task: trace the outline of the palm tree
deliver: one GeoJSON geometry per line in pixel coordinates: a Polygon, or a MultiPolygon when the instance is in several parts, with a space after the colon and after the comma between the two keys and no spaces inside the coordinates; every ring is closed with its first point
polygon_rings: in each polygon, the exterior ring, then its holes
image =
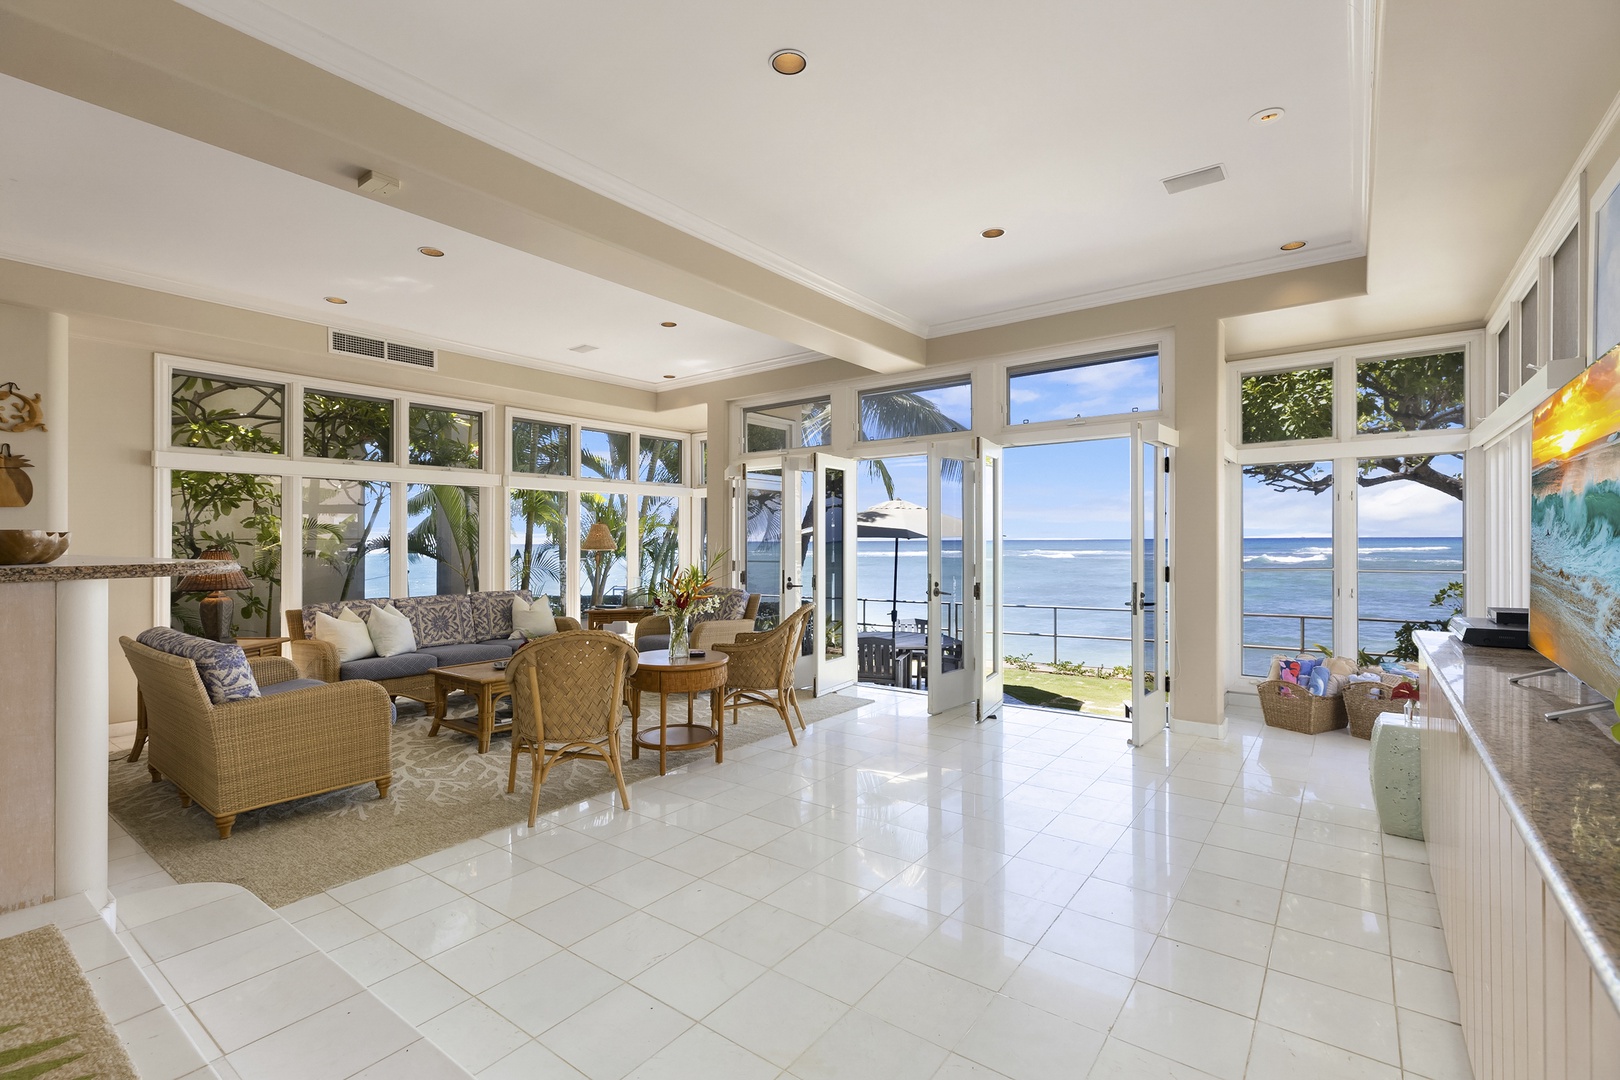
{"type": "Polygon", "coordinates": [[[412,516],[425,515],[407,536],[407,552],[433,559],[439,564],[439,593],[477,591],[479,587],[478,568],[479,522],[477,489],[448,485],[411,485],[406,511],[412,516]]]}
{"type": "Polygon", "coordinates": [[[555,595],[554,605],[561,601],[564,574],[562,542],[567,526],[567,495],[562,492],[538,490],[515,490],[511,493],[510,520],[523,534],[523,543],[511,556],[511,584],[513,588],[527,590],[534,594],[555,595]],[[537,531],[542,539],[537,544],[537,531]]]}

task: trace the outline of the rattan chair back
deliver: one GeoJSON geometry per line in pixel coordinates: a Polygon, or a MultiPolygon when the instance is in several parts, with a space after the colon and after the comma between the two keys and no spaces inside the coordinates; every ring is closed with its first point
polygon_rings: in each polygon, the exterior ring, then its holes
{"type": "Polygon", "coordinates": [[[784,691],[790,687],[806,624],[813,613],[815,605],[802,605],[770,631],[752,635],[739,635],[737,643],[723,648],[729,656],[727,686],[735,689],[784,691]]]}
{"type": "Polygon", "coordinates": [[[542,746],[549,743],[595,742],[604,739],[620,725],[626,678],[638,668],[637,651],[620,636],[605,630],[563,632],[539,638],[520,649],[508,664],[508,679],[512,687],[514,733],[542,746]]]}

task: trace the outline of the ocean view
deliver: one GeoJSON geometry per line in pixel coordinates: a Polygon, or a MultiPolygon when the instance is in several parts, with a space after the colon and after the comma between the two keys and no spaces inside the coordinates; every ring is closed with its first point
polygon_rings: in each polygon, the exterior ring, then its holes
{"type": "MultiPolygon", "coordinates": [[[[1129,623],[1125,608],[1132,579],[1127,539],[1034,540],[1005,540],[1005,652],[1047,662],[1055,659],[1101,665],[1129,665],[1129,623]]],[[[1243,571],[1244,644],[1244,672],[1261,673],[1273,652],[1299,650],[1302,617],[1305,648],[1331,643],[1332,549],[1327,537],[1249,539],[1244,544],[1243,571]]],[[[1462,579],[1462,538],[1364,538],[1359,545],[1359,646],[1377,653],[1392,646],[1394,629],[1401,621],[1441,617],[1450,611],[1431,607],[1430,600],[1447,583],[1462,579]]],[[[926,540],[860,539],[857,572],[861,619],[870,630],[887,628],[891,586],[896,582],[900,620],[926,618],[926,540]]],[[[775,580],[775,544],[751,543],[751,577],[775,580]]],[[[420,557],[410,564],[411,594],[433,593],[437,564],[420,557]]],[[[368,594],[388,596],[386,556],[368,560],[368,594]]],[[[959,576],[947,572],[946,591],[959,592],[959,576]]]]}

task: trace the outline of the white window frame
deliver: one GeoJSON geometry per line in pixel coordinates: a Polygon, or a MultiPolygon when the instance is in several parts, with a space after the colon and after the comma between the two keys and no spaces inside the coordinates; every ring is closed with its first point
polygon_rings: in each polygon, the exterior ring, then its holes
{"type": "Polygon", "coordinates": [[[1243,638],[1243,471],[1244,466],[1309,461],[1331,461],[1334,470],[1333,545],[1333,651],[1354,656],[1359,635],[1357,595],[1358,554],[1357,485],[1353,482],[1360,458],[1424,454],[1461,456],[1464,470],[1463,556],[1466,612],[1478,613],[1483,576],[1485,509],[1479,486],[1483,458],[1478,450],[1475,429],[1488,376],[1481,368],[1489,353],[1482,330],[1401,339],[1238,361],[1228,363],[1229,394],[1228,491],[1227,538],[1230,557],[1227,573],[1228,621],[1227,690],[1251,693],[1261,678],[1242,674],[1243,638]],[[1363,361],[1463,350],[1465,425],[1459,428],[1364,434],[1355,433],[1356,364],[1363,361]],[[1331,438],[1241,444],[1241,381],[1248,375],[1330,366],[1333,373],[1333,419],[1335,435],[1331,438]]]}

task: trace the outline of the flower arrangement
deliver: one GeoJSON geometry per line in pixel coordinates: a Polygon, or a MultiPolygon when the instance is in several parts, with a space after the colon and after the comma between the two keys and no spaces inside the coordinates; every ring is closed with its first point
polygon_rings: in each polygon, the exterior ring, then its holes
{"type": "Polygon", "coordinates": [[[672,574],[654,587],[651,594],[654,612],[669,619],[671,630],[670,653],[677,658],[685,655],[688,626],[691,617],[714,610],[719,600],[711,591],[717,584],[713,576],[725,557],[723,552],[713,559],[707,568],[692,565],[672,574]]]}

